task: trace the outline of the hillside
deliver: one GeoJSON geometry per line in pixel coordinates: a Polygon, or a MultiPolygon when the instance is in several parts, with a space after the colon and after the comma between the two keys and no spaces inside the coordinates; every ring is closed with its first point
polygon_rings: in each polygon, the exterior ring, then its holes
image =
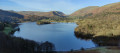
{"type": "Polygon", "coordinates": [[[44,12],[32,11],[19,11],[21,12],[16,12],[25,16],[32,15],[40,16],[51,17],[55,16],[64,17],[66,15],[64,13],[57,11],[44,12]]]}
{"type": "Polygon", "coordinates": [[[20,19],[24,17],[24,16],[13,12],[2,10],[0,8],[0,21],[2,22],[6,21],[4,22],[12,22],[18,19],[20,19]]]}
{"type": "Polygon", "coordinates": [[[111,20],[115,18],[116,19],[120,18],[119,17],[120,11],[120,2],[117,3],[109,4],[98,8],[92,11],[93,15],[88,17],[91,18],[102,18],[103,20],[103,18],[107,19],[111,19],[111,20]]]}
{"type": "Polygon", "coordinates": [[[80,17],[78,16],[82,17],[80,16],[84,17],[82,16],[92,15],[92,11],[97,8],[99,7],[97,6],[91,6],[84,8],[76,11],[69,16],[73,16],[80,17]]]}
{"type": "Polygon", "coordinates": [[[120,2],[116,3],[114,3],[106,5],[103,6],[98,8],[91,12],[96,15],[96,14],[106,12],[110,12],[119,11],[119,6],[120,8],[119,4],[120,6],[120,2]]]}
{"type": "Polygon", "coordinates": [[[116,2],[118,3],[114,3],[102,6],[103,7],[93,6],[86,7],[76,11],[69,16],[80,17],[86,18],[87,16],[87,18],[92,16],[96,16],[102,14],[103,14],[107,13],[105,14],[110,13],[114,13],[114,11],[118,11],[115,13],[119,12],[119,8],[120,2],[116,2]]]}
{"type": "Polygon", "coordinates": [[[96,37],[97,36],[107,36],[111,37],[118,36],[120,35],[120,30],[119,32],[120,28],[120,20],[119,22],[120,18],[120,2],[116,3],[110,4],[94,9],[92,12],[93,14],[92,15],[87,17],[84,19],[79,20],[77,23],[79,26],[75,29],[75,33],[80,35],[84,35],[88,36],[88,35],[96,37]]]}

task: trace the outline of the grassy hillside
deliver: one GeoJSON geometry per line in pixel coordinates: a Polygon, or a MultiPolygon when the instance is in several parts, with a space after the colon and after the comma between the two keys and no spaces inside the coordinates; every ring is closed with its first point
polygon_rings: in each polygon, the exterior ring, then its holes
{"type": "Polygon", "coordinates": [[[81,17],[88,16],[92,15],[92,11],[97,8],[99,7],[97,6],[91,6],[78,10],[70,15],[71,16],[81,17]]]}
{"type": "Polygon", "coordinates": [[[91,12],[93,13],[92,16],[89,16],[84,19],[79,20],[77,23],[79,25],[75,30],[76,33],[83,35],[88,35],[89,34],[95,36],[119,36],[120,34],[120,2],[117,3],[109,4],[95,9],[91,12]]]}

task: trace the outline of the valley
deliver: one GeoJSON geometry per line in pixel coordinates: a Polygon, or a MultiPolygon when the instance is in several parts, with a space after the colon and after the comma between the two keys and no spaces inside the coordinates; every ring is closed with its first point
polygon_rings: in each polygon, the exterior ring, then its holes
{"type": "Polygon", "coordinates": [[[64,14],[63,12],[57,11],[44,12],[36,11],[16,11],[4,10],[0,9],[0,43],[3,43],[1,44],[0,45],[0,52],[5,53],[15,53],[19,51],[21,53],[40,53],[44,52],[48,53],[50,52],[54,53],[58,52],[59,53],[59,51],[65,53],[70,53],[74,52],[81,53],[93,52],[98,53],[103,53],[103,50],[107,50],[105,52],[107,53],[111,51],[111,52],[118,51],[115,53],[119,53],[120,39],[120,2],[115,3],[109,4],[102,6],[89,6],[85,8],[80,9],[69,15],[64,14]],[[110,49],[114,49],[117,48],[117,50],[112,50],[110,49]]]}

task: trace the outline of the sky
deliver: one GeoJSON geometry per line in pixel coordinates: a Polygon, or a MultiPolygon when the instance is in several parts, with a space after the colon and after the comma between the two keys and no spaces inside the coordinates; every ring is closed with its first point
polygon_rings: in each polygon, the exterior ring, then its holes
{"type": "Polygon", "coordinates": [[[101,6],[112,3],[119,2],[120,2],[120,0],[0,0],[0,9],[7,10],[22,11],[39,11],[43,12],[56,11],[60,11],[66,14],[70,14],[82,8],[88,7],[89,6],[101,6]]]}

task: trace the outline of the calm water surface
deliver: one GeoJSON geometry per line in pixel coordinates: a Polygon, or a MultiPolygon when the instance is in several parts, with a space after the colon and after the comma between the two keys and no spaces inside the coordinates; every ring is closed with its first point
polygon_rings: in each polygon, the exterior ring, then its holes
{"type": "Polygon", "coordinates": [[[21,37],[27,39],[33,40],[39,42],[49,41],[50,42],[54,44],[57,51],[68,51],[72,49],[76,50],[77,48],[77,50],[83,47],[84,48],[90,48],[95,47],[95,44],[91,41],[93,40],[89,40],[77,39],[74,34],[74,29],[78,26],[74,23],[61,23],[51,24],[37,25],[36,22],[28,22],[24,23],[20,23],[22,24],[18,27],[20,27],[20,31],[18,32],[17,30],[14,35],[18,37],[21,37]]]}

